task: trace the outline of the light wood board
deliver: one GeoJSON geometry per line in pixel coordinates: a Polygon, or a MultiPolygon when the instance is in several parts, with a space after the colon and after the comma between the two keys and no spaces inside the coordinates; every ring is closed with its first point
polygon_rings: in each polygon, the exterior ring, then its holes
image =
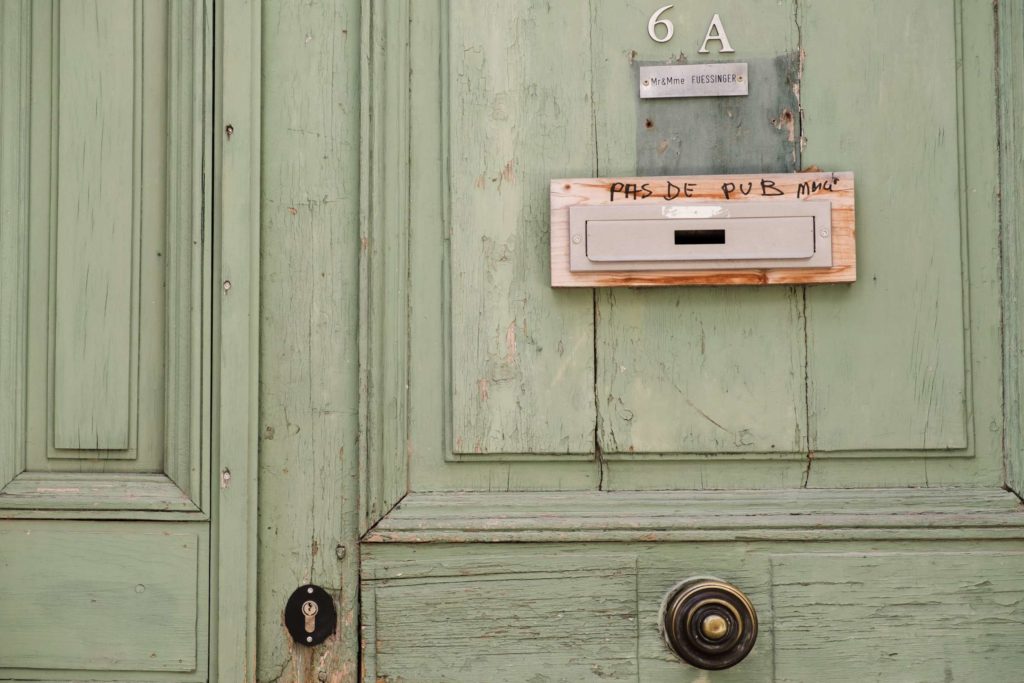
{"type": "Polygon", "coordinates": [[[849,172],[815,172],[811,173],[573,179],[556,179],[551,181],[551,270],[553,287],[659,286],[664,285],[734,285],[801,284],[850,282],[856,281],[854,174],[849,172]],[[832,204],[832,232],[833,266],[829,268],[786,268],[689,271],[597,272],[570,272],[569,206],[631,205],[670,203],[681,205],[690,202],[724,201],[735,202],[789,200],[794,199],[829,199],[832,204]],[[650,189],[630,196],[617,192],[613,203],[611,189],[616,183],[650,189]],[[689,190],[684,197],[683,187],[689,190]]]}

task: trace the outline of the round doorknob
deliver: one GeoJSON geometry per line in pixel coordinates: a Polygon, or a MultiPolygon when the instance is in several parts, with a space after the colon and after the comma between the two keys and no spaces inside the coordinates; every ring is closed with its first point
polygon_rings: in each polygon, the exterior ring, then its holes
{"type": "Polygon", "coordinates": [[[680,583],[669,592],[662,606],[661,625],[663,636],[673,652],[690,665],[707,670],[718,670],[732,667],[744,659],[755,644],[758,628],[756,611],[748,598],[735,586],[715,578],[693,578],[680,583]]]}

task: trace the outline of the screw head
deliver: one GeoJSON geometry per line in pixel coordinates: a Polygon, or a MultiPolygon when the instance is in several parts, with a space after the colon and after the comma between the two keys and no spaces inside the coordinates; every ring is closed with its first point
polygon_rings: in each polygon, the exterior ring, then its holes
{"type": "Polygon", "coordinates": [[[828,231],[826,230],[821,230],[820,233],[819,233],[822,238],[827,238],[828,236],[828,231]]]}
{"type": "Polygon", "coordinates": [[[582,241],[582,237],[579,235],[573,235],[572,240],[573,244],[580,244],[582,241]]]}

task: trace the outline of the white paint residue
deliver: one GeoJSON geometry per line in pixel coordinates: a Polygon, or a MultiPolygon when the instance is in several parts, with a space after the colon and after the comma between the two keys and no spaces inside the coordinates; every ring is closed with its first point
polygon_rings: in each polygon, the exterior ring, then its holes
{"type": "Polygon", "coordinates": [[[690,219],[713,218],[728,215],[728,209],[719,205],[700,205],[698,206],[666,206],[662,207],[662,214],[664,218],[685,219],[690,219]]]}

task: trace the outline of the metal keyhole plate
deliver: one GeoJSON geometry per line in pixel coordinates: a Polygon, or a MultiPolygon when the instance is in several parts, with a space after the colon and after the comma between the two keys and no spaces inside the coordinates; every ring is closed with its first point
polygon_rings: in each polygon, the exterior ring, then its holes
{"type": "Polygon", "coordinates": [[[289,598],[285,606],[284,615],[285,624],[291,636],[296,643],[310,646],[320,644],[334,633],[337,619],[334,603],[330,595],[321,587],[314,585],[304,585],[296,589],[289,598]]]}

